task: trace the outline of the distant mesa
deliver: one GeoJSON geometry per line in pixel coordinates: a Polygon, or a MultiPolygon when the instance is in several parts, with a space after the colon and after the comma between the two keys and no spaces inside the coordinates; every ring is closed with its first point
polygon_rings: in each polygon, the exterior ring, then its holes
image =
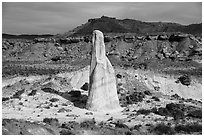
{"type": "Polygon", "coordinates": [[[3,33],[2,36],[2,38],[9,39],[27,39],[32,40],[36,38],[48,38],[53,36],[55,35],[49,34],[44,34],[40,35],[36,34],[23,34],[19,35],[9,34],[3,33]]]}
{"type": "Polygon", "coordinates": [[[79,26],[69,32],[73,32],[69,35],[72,36],[85,35],[89,35],[91,34],[93,30],[100,30],[104,33],[128,33],[147,34],[153,33],[170,32],[178,32],[187,33],[195,35],[196,34],[197,35],[202,33],[202,23],[198,24],[182,25],[177,23],[167,22],[143,22],[138,20],[130,19],[117,19],[114,17],[103,16],[100,18],[96,18],[88,19],[88,22],[79,26]]]}
{"type": "MultiPolygon", "coordinates": [[[[30,35],[24,34],[20,35],[4,34],[3,32],[2,38],[11,39],[28,39],[43,38],[47,38],[51,37],[60,38],[66,39],[67,37],[88,36],[92,35],[93,30],[99,30],[103,32],[104,34],[109,33],[134,33],[138,35],[149,35],[153,34],[154,35],[158,35],[164,33],[177,33],[177,32],[181,33],[185,33],[194,35],[201,36],[202,32],[202,23],[197,24],[183,25],[177,23],[169,22],[145,22],[137,20],[131,19],[117,19],[114,17],[103,16],[99,18],[94,18],[88,19],[88,22],[84,23],[81,25],[69,31],[62,34],[53,35],[49,34],[37,35],[30,35]]],[[[160,37],[160,39],[167,39],[164,37],[160,37]]]]}

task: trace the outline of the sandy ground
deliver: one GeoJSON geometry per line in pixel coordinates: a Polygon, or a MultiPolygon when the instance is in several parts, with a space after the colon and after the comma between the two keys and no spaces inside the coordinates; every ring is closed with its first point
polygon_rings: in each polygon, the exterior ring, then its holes
{"type": "MultiPolygon", "coordinates": [[[[186,86],[179,83],[175,83],[176,79],[175,77],[161,75],[143,71],[141,70],[130,70],[116,69],[116,74],[121,74],[122,78],[117,78],[117,83],[121,83],[123,91],[130,91],[132,88],[137,87],[137,91],[149,90],[161,100],[159,102],[152,99],[152,96],[146,96],[143,101],[124,107],[123,110],[119,110],[115,112],[92,112],[85,109],[85,101],[89,91],[87,91],[80,89],[84,83],[88,82],[89,70],[89,66],[81,70],[69,73],[62,73],[52,76],[45,76],[16,77],[9,79],[3,79],[2,84],[2,94],[3,98],[10,97],[8,101],[3,101],[2,108],[2,119],[21,119],[29,121],[37,121],[42,122],[44,118],[57,118],[61,124],[71,121],[81,122],[88,119],[94,119],[98,124],[102,121],[107,122],[111,119],[113,121],[122,120],[129,128],[139,124],[144,126],[148,124],[155,124],[161,122],[167,122],[173,121],[173,117],[168,117],[150,113],[149,115],[137,114],[137,111],[141,109],[149,109],[163,107],[169,103],[180,103],[180,100],[172,100],[170,96],[176,94],[185,99],[190,98],[202,101],[202,85],[194,80],[190,86],[186,86]],[[80,101],[73,103],[74,98],[67,93],[72,90],[81,92],[80,101]],[[15,98],[11,98],[18,92],[23,90],[22,94],[15,98]],[[34,90],[36,93],[31,94],[34,90]],[[155,87],[159,87],[157,91],[155,87]]],[[[202,104],[194,104],[190,102],[185,105],[195,106],[202,109],[202,104]]]]}

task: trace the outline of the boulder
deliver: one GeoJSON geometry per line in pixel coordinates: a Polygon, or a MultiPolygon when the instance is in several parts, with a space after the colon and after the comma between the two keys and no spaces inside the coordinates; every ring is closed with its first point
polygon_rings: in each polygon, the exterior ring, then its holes
{"type": "Polygon", "coordinates": [[[191,84],[191,80],[189,75],[186,74],[182,76],[177,79],[181,82],[181,84],[188,86],[191,84]]]}
{"type": "Polygon", "coordinates": [[[87,82],[80,88],[83,90],[88,91],[89,85],[87,82]]]}
{"type": "Polygon", "coordinates": [[[157,37],[157,41],[158,40],[164,41],[162,40],[168,40],[168,36],[166,35],[160,35],[157,37]]]}

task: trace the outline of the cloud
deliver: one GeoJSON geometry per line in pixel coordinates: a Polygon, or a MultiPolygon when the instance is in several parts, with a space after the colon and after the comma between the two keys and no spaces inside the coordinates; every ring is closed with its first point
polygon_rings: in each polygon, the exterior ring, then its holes
{"type": "Polygon", "coordinates": [[[11,2],[7,3],[3,2],[2,7],[2,26],[3,32],[8,33],[14,33],[18,34],[23,33],[51,33],[53,34],[66,32],[82,24],[82,23],[86,23],[89,18],[97,18],[103,15],[110,16],[122,19],[129,18],[144,21],[163,21],[174,22],[184,24],[198,23],[202,22],[202,4],[197,2],[193,3],[186,2],[181,3],[177,2],[178,3],[144,2],[108,2],[104,3],[100,2],[75,2],[39,2],[11,2]]]}

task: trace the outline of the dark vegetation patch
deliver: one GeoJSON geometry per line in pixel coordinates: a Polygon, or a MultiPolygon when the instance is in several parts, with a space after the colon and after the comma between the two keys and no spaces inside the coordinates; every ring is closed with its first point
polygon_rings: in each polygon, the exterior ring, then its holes
{"type": "Polygon", "coordinates": [[[80,122],[80,127],[83,128],[88,128],[93,129],[97,126],[96,125],[95,126],[96,122],[94,118],[91,120],[86,120],[81,123],[80,122]]]}
{"type": "Polygon", "coordinates": [[[54,118],[45,118],[44,117],[43,122],[49,125],[56,126],[60,125],[59,124],[59,123],[58,119],[54,118]]]}
{"type": "Polygon", "coordinates": [[[52,135],[57,133],[54,130],[47,126],[40,124],[36,122],[32,122],[32,123],[28,121],[12,119],[3,119],[2,122],[2,134],[5,135],[34,135],[38,134],[43,135],[52,135]]]}
{"type": "MultiPolygon", "coordinates": [[[[86,120],[80,123],[74,121],[70,121],[65,123],[60,124],[57,118],[45,118],[44,117],[43,122],[47,124],[43,125],[35,122],[32,123],[28,121],[19,120],[11,119],[3,119],[2,124],[2,131],[3,135],[9,134],[16,135],[21,135],[19,134],[25,135],[36,134],[36,131],[43,135],[44,134],[48,135],[49,134],[55,134],[58,132],[62,135],[73,135],[80,134],[87,130],[91,133],[92,131],[94,134],[103,135],[131,135],[140,134],[141,125],[135,125],[134,127],[130,128],[122,122],[120,121],[113,122],[111,123],[115,125],[113,129],[113,127],[108,124],[110,123],[101,122],[97,125],[94,119],[86,120]],[[52,129],[56,129],[57,127],[57,132],[52,129]],[[36,129],[34,130],[29,130],[31,129],[36,129]]],[[[201,134],[202,132],[202,125],[200,124],[194,123],[188,124],[182,125],[184,124],[178,124],[177,123],[175,127],[170,124],[168,124],[161,123],[154,126],[150,124],[145,125],[149,127],[148,128],[150,134],[164,135],[185,134],[194,134],[192,133],[201,134]]]]}
{"type": "Polygon", "coordinates": [[[163,123],[157,125],[150,131],[153,133],[159,135],[171,135],[175,134],[175,133],[174,129],[170,126],[166,125],[163,123]]]}
{"type": "Polygon", "coordinates": [[[81,91],[75,90],[73,90],[67,93],[69,94],[73,97],[80,97],[81,95],[81,91]]]}
{"type": "Polygon", "coordinates": [[[142,92],[134,92],[128,95],[125,95],[121,97],[120,98],[119,100],[121,105],[124,106],[126,106],[130,104],[135,104],[135,103],[143,101],[144,97],[145,99],[145,94],[142,92]]]}
{"type": "MultiPolygon", "coordinates": [[[[182,75],[186,74],[190,76],[194,76],[199,78],[202,77],[202,66],[199,64],[193,61],[187,61],[189,62],[183,61],[172,61],[168,59],[159,60],[154,58],[153,58],[146,60],[142,62],[138,61],[139,60],[134,60],[134,63],[128,63],[127,66],[128,67],[136,66],[135,70],[136,69],[138,69],[139,64],[143,63],[147,64],[148,67],[145,69],[150,70],[160,73],[162,73],[172,75],[182,75]],[[165,70],[164,68],[176,68],[174,69],[169,69],[165,70]],[[185,68],[196,67],[193,69],[187,69],[185,68]]],[[[121,62],[119,63],[125,65],[125,63],[121,63],[121,62]]]]}
{"type": "Polygon", "coordinates": [[[193,124],[180,125],[176,125],[175,127],[175,131],[179,133],[189,134],[192,133],[197,132],[201,132],[202,134],[202,125],[197,123],[193,123],[193,124]]]}
{"type": "Polygon", "coordinates": [[[78,122],[72,121],[70,121],[66,123],[62,123],[60,127],[61,128],[72,130],[70,129],[76,129],[80,127],[80,124],[78,122]]]}
{"type": "Polygon", "coordinates": [[[138,116],[140,114],[149,115],[149,113],[153,112],[150,110],[145,109],[141,109],[137,111],[138,116]]]}
{"type": "Polygon", "coordinates": [[[28,95],[28,96],[32,96],[36,95],[37,90],[32,90],[28,95]]]}
{"type": "Polygon", "coordinates": [[[58,61],[47,63],[45,66],[45,62],[33,61],[7,61],[2,63],[2,77],[5,77],[17,75],[25,76],[34,75],[48,75],[57,74],[59,73],[75,71],[88,65],[80,65],[72,67],[61,67],[60,64],[70,64],[70,62],[67,63],[65,62],[62,63],[62,62],[59,63],[58,61]],[[44,66],[42,67],[38,67],[39,65],[44,66]],[[56,65],[54,69],[53,66],[53,65],[56,65]],[[29,65],[31,66],[26,66],[29,65]]]}
{"type": "Polygon", "coordinates": [[[151,109],[141,109],[137,111],[137,114],[149,115],[149,113],[154,113],[158,115],[170,117],[172,117],[175,119],[173,120],[184,119],[185,117],[196,118],[202,119],[202,110],[197,108],[195,108],[191,106],[186,106],[183,104],[179,104],[169,103],[171,104],[167,104],[166,107],[161,107],[157,108],[155,107],[151,109]]]}
{"type": "Polygon", "coordinates": [[[17,75],[25,76],[34,75],[44,75],[57,74],[57,73],[66,71],[66,69],[60,69],[44,68],[40,68],[30,67],[26,68],[28,67],[24,67],[18,66],[10,65],[8,66],[3,66],[2,69],[2,77],[5,77],[17,75]]]}
{"type": "Polygon", "coordinates": [[[2,97],[2,102],[6,101],[10,99],[9,97],[2,97]]]}
{"type": "Polygon", "coordinates": [[[195,118],[199,118],[202,119],[202,110],[201,109],[199,110],[193,110],[189,112],[188,112],[187,116],[195,118]]]}
{"type": "Polygon", "coordinates": [[[156,112],[153,113],[158,114],[164,116],[170,116],[174,117],[175,120],[182,118],[184,118],[184,112],[185,110],[183,105],[171,103],[169,104],[167,104],[165,108],[161,108],[163,107],[159,108],[156,112]]]}
{"type": "Polygon", "coordinates": [[[76,134],[72,131],[67,129],[63,129],[60,131],[60,135],[74,135],[76,134]]]}
{"type": "Polygon", "coordinates": [[[194,76],[198,78],[202,77],[202,67],[196,67],[198,68],[187,70],[174,70],[162,71],[166,74],[173,75],[185,75],[194,76]]]}

